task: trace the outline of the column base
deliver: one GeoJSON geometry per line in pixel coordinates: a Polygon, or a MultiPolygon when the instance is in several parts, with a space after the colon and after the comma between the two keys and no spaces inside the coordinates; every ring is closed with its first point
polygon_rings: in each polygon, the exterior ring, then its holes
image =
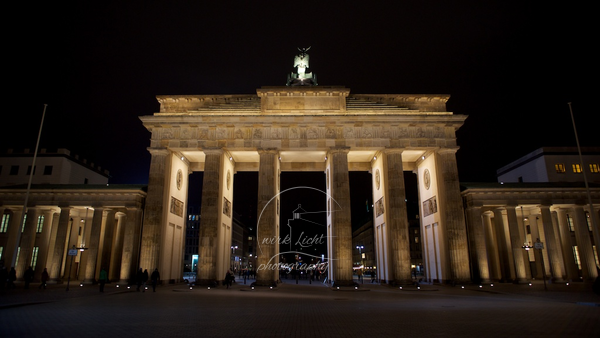
{"type": "Polygon", "coordinates": [[[252,286],[262,286],[271,287],[275,287],[277,286],[277,282],[273,280],[256,280],[253,284],[252,282],[252,286]]]}
{"type": "Polygon", "coordinates": [[[198,279],[195,281],[195,285],[198,286],[206,286],[215,287],[219,285],[218,281],[213,279],[198,279]]]}
{"type": "Polygon", "coordinates": [[[353,287],[358,284],[358,283],[353,280],[335,280],[333,284],[333,287],[342,287],[349,286],[353,287]]]}
{"type": "Polygon", "coordinates": [[[413,285],[418,282],[418,280],[408,279],[401,279],[399,280],[390,280],[389,283],[392,286],[400,286],[413,285]]]}
{"type": "Polygon", "coordinates": [[[526,284],[530,282],[529,280],[522,278],[518,278],[512,281],[515,284],[526,284]]]}

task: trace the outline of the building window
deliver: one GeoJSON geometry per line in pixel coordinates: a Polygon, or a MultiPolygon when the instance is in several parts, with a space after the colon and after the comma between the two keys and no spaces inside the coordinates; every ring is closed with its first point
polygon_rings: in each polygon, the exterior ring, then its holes
{"type": "Polygon", "coordinates": [[[582,168],[580,164],[572,164],[573,173],[580,173],[582,172],[582,168]]]}
{"type": "MultiPolygon", "coordinates": [[[[33,166],[28,166],[27,173],[27,175],[31,175],[32,167],[33,166]]],[[[36,169],[34,166],[33,171],[33,175],[35,175],[35,169],[36,169]]]]}
{"type": "Polygon", "coordinates": [[[566,217],[568,226],[570,231],[573,232],[575,231],[574,227],[573,220],[570,215],[567,214],[566,217]]]}
{"type": "Polygon", "coordinates": [[[6,233],[8,228],[8,226],[10,219],[10,214],[3,214],[2,217],[0,225],[0,233],[6,233]]]}
{"type": "Polygon", "coordinates": [[[37,262],[38,255],[39,249],[39,247],[33,247],[32,257],[31,264],[32,269],[34,269],[35,270],[37,262]]]}
{"type": "Polygon", "coordinates": [[[27,214],[25,214],[22,221],[22,227],[21,232],[24,232],[25,228],[25,226],[27,218],[27,214]]]}
{"type": "Polygon", "coordinates": [[[43,228],[44,220],[44,216],[42,215],[41,214],[38,218],[36,230],[37,233],[41,233],[43,228]]]}
{"type": "Polygon", "coordinates": [[[600,268],[600,262],[598,256],[597,250],[597,246],[595,245],[593,245],[593,250],[596,264],[597,268],[600,268]]]}
{"type": "Polygon", "coordinates": [[[3,258],[3,251],[4,247],[0,246],[0,260],[4,259],[3,258]]]}
{"type": "Polygon", "coordinates": [[[8,174],[13,175],[18,175],[19,167],[18,165],[15,165],[11,166],[10,173],[8,174]]]}
{"type": "Polygon", "coordinates": [[[565,165],[561,163],[557,163],[556,165],[555,163],[555,168],[557,173],[565,173],[566,171],[565,165]]]}
{"type": "Polygon", "coordinates": [[[592,225],[592,221],[590,217],[590,214],[587,212],[585,212],[585,216],[587,225],[588,227],[588,229],[591,233],[593,230],[592,225]]]}
{"type": "Polygon", "coordinates": [[[577,246],[573,246],[573,252],[574,258],[579,270],[581,270],[582,269],[577,246]]]}
{"type": "Polygon", "coordinates": [[[53,167],[54,166],[48,165],[44,167],[44,170],[43,175],[52,175],[53,167]]]}
{"type": "Polygon", "coordinates": [[[598,173],[600,172],[600,168],[599,164],[595,163],[591,163],[590,165],[589,163],[590,168],[590,172],[593,173],[598,173]]]}

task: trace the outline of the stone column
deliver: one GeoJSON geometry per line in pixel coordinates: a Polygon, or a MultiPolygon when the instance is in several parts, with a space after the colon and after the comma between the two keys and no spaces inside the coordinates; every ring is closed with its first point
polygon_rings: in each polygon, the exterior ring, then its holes
{"type": "MultiPolygon", "coordinates": [[[[535,258],[535,267],[536,273],[534,277],[533,270],[531,273],[533,278],[542,279],[544,273],[548,273],[549,269],[543,270],[543,269],[547,268],[542,265],[542,260],[545,263],[549,262],[543,257],[543,253],[538,249],[530,249],[531,252],[535,258]]],[[[537,220],[537,216],[531,213],[528,218],[529,220],[530,232],[532,243],[528,244],[533,245],[538,239],[543,243],[543,237],[539,230],[537,220]]],[[[526,257],[530,258],[531,256],[527,253],[526,257]]],[[[531,262],[527,261],[531,267],[531,262]]]]}
{"type": "Polygon", "coordinates": [[[470,282],[470,268],[468,250],[468,245],[462,197],[460,193],[460,187],[455,153],[457,149],[443,149],[436,151],[439,157],[436,161],[439,188],[440,202],[445,204],[440,208],[445,224],[445,231],[447,243],[447,250],[450,266],[451,279],[456,282],[461,283],[470,282]]]}
{"type": "Polygon", "coordinates": [[[506,235],[503,211],[506,209],[502,208],[498,208],[494,210],[494,225],[495,231],[498,251],[499,261],[501,273],[501,282],[513,281],[515,279],[514,270],[514,264],[511,253],[509,251],[509,247],[506,235]]]}
{"type": "Polygon", "coordinates": [[[487,255],[490,269],[490,280],[500,280],[502,275],[500,262],[499,257],[498,243],[492,222],[491,217],[492,213],[488,211],[483,214],[483,218],[485,229],[485,238],[487,251],[487,255]]]}
{"type": "Polygon", "coordinates": [[[142,215],[141,217],[142,211],[138,208],[128,208],[127,211],[126,223],[124,227],[125,229],[123,236],[123,249],[121,257],[120,277],[120,283],[127,283],[134,282],[135,275],[138,267],[141,267],[139,260],[141,229],[142,222],[141,221],[142,215]]]}
{"type": "Polygon", "coordinates": [[[57,231],[55,241],[54,250],[52,254],[51,261],[51,266],[48,270],[51,280],[56,280],[57,282],[61,278],[60,274],[62,269],[63,262],[65,258],[66,251],[66,247],[70,217],[70,213],[73,208],[67,207],[61,207],[57,231]]]}
{"type": "Polygon", "coordinates": [[[335,260],[333,273],[335,285],[344,286],[348,286],[353,285],[352,240],[350,193],[348,167],[348,161],[347,157],[349,150],[348,148],[332,148],[329,153],[331,174],[331,192],[332,204],[337,206],[331,217],[332,222],[331,226],[334,239],[333,244],[333,259],[335,260]]]}
{"type": "Polygon", "coordinates": [[[161,236],[163,227],[164,215],[168,211],[165,199],[167,195],[166,190],[169,188],[167,183],[170,176],[170,152],[166,149],[149,149],[151,156],[148,189],[146,200],[143,225],[142,243],[139,266],[144,269],[151,269],[159,266],[161,236]]]}
{"type": "Polygon", "coordinates": [[[34,242],[35,244],[36,230],[39,213],[36,208],[28,208],[25,226],[22,233],[21,237],[18,264],[16,267],[16,271],[17,277],[21,280],[26,269],[28,269],[31,264],[34,242]]]}
{"type": "Polygon", "coordinates": [[[256,282],[257,285],[267,286],[276,285],[275,275],[273,269],[278,269],[279,258],[277,254],[278,253],[277,222],[277,208],[276,197],[278,193],[277,184],[277,171],[278,151],[274,149],[267,149],[263,150],[259,150],[260,160],[259,166],[257,215],[258,219],[257,230],[257,253],[258,257],[257,261],[256,282]]]}
{"type": "Polygon", "coordinates": [[[8,228],[8,237],[7,244],[3,251],[3,259],[6,265],[7,270],[15,266],[11,266],[16,260],[16,251],[20,243],[16,243],[19,238],[19,231],[21,231],[22,215],[22,208],[16,209],[10,208],[11,213],[8,228]]]}
{"type": "Polygon", "coordinates": [[[126,214],[119,212],[117,216],[117,221],[115,227],[115,235],[114,244],[110,253],[109,269],[108,274],[109,280],[118,280],[120,276],[123,248],[124,235],[125,231],[126,218],[126,214]]]}
{"type": "Polygon", "coordinates": [[[526,267],[528,263],[528,259],[526,255],[526,250],[523,249],[524,240],[522,236],[517,217],[515,206],[509,206],[507,208],[506,207],[510,238],[510,244],[514,261],[515,274],[517,282],[527,282],[528,278],[528,270],[526,267]]]}
{"type": "Polygon", "coordinates": [[[567,209],[560,208],[556,210],[557,214],[560,237],[559,236],[563,257],[563,264],[564,262],[567,278],[567,280],[572,281],[578,281],[579,279],[578,269],[576,264],[571,241],[571,235],[568,223],[567,216],[567,209]]]}
{"type": "Polygon", "coordinates": [[[111,261],[112,263],[111,255],[113,251],[113,246],[115,227],[115,211],[110,209],[104,211],[103,215],[104,221],[104,233],[101,237],[102,249],[99,254],[100,258],[98,261],[99,265],[99,271],[104,268],[109,275],[111,269],[111,261]]]}
{"type": "Polygon", "coordinates": [[[47,266],[48,257],[49,255],[50,241],[54,220],[54,216],[55,210],[50,209],[50,210],[43,210],[44,222],[42,230],[40,235],[39,246],[38,262],[35,268],[35,276],[40,276],[43,271],[47,266]]]}
{"type": "Polygon", "coordinates": [[[85,266],[84,279],[84,283],[91,283],[95,281],[96,264],[98,259],[98,255],[100,242],[100,235],[102,226],[103,214],[103,208],[98,207],[94,207],[91,229],[90,239],[87,246],[87,261],[85,266]]]}
{"type": "MultiPolygon", "coordinates": [[[[384,200],[386,200],[387,210],[385,210],[387,223],[390,247],[390,255],[389,260],[392,276],[392,284],[412,284],[411,269],[410,250],[405,188],[404,181],[404,175],[402,159],[402,150],[398,149],[386,149],[383,153],[383,163],[385,190],[384,200]]],[[[347,170],[347,156],[345,169],[347,170]]]]}
{"type": "Polygon", "coordinates": [[[584,210],[580,204],[574,207],[575,215],[575,233],[578,249],[582,270],[583,280],[593,280],[597,277],[598,273],[596,265],[587,222],[584,210]]]}
{"type": "Polygon", "coordinates": [[[486,241],[483,221],[481,207],[477,206],[478,207],[469,207],[467,210],[467,221],[469,232],[469,237],[472,250],[471,251],[471,256],[474,266],[477,270],[475,274],[482,283],[486,283],[490,282],[490,272],[488,260],[488,256],[486,250],[486,241]]]}
{"type": "Polygon", "coordinates": [[[540,208],[542,224],[544,230],[544,234],[546,245],[546,250],[548,254],[551,271],[551,276],[557,281],[563,281],[565,277],[564,267],[563,267],[560,254],[560,249],[557,242],[552,221],[552,217],[549,206],[543,205],[540,208]]]}
{"type": "Polygon", "coordinates": [[[220,225],[220,217],[221,210],[219,210],[220,195],[219,193],[223,178],[223,174],[221,168],[223,154],[223,150],[218,149],[212,150],[204,150],[205,154],[205,161],[201,202],[201,209],[202,213],[200,221],[199,238],[199,255],[197,275],[197,284],[204,285],[213,285],[217,283],[218,278],[217,273],[218,237],[218,233],[220,225]]]}

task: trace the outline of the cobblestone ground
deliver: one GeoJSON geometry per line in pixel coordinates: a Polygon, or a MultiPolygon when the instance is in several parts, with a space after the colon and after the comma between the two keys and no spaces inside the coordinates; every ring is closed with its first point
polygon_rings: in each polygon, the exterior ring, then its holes
{"type": "Polygon", "coordinates": [[[423,285],[419,291],[414,287],[396,288],[367,284],[357,290],[351,289],[333,290],[320,283],[312,283],[287,281],[274,289],[262,288],[250,289],[249,284],[236,283],[231,289],[196,287],[192,289],[183,284],[160,286],[156,291],[137,292],[133,289],[108,285],[103,294],[94,286],[72,286],[67,292],[64,285],[54,285],[40,291],[35,283],[29,291],[22,288],[0,292],[0,337],[146,337],[416,337],[504,337],[517,335],[527,337],[600,337],[600,297],[592,293],[589,285],[580,284],[576,285],[552,284],[544,291],[543,285],[490,285],[449,286],[423,285]]]}

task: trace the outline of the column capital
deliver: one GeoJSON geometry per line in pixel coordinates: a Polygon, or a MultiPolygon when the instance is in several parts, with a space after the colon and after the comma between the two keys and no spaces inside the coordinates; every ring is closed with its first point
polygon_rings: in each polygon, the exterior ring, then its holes
{"type": "Polygon", "coordinates": [[[454,147],[448,148],[450,147],[444,147],[446,148],[441,148],[436,150],[435,152],[439,154],[452,153],[456,153],[458,151],[459,147],[454,147]]]}
{"type": "Polygon", "coordinates": [[[383,148],[385,149],[381,150],[381,153],[388,155],[393,154],[401,154],[407,149],[403,148],[383,148]]]}
{"type": "Polygon", "coordinates": [[[150,154],[154,156],[155,155],[167,155],[171,152],[166,148],[156,148],[148,147],[147,149],[150,154]]]}
{"type": "Polygon", "coordinates": [[[277,148],[257,148],[257,153],[258,151],[259,155],[261,154],[277,154],[279,153],[279,149],[277,148]]]}
{"type": "Polygon", "coordinates": [[[224,154],[224,150],[221,148],[205,148],[201,150],[203,151],[205,155],[220,155],[224,154]]]}
{"type": "Polygon", "coordinates": [[[329,154],[340,153],[346,153],[346,154],[350,151],[350,147],[340,146],[336,146],[334,147],[330,147],[329,151],[328,152],[329,154]]]}

